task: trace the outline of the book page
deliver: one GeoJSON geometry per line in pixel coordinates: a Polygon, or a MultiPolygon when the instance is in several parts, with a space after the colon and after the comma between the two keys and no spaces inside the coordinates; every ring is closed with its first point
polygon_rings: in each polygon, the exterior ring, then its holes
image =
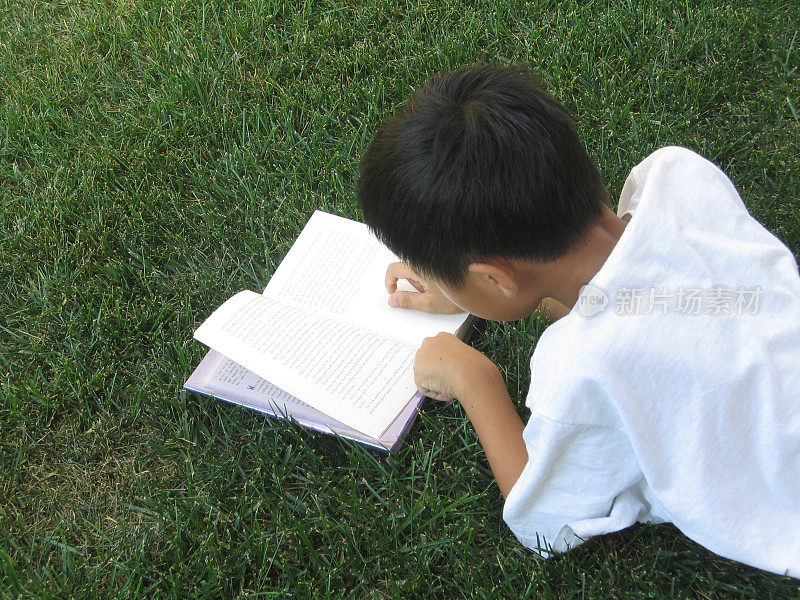
{"type": "Polygon", "coordinates": [[[344,323],[324,314],[314,313],[303,307],[245,291],[234,296],[213,313],[195,333],[195,338],[310,405],[351,427],[376,438],[383,433],[415,393],[412,369],[416,349],[395,338],[384,338],[373,332],[344,323]]]}
{"type": "Polygon", "coordinates": [[[349,322],[389,336],[399,337],[417,348],[423,339],[443,331],[455,333],[467,317],[466,313],[454,315],[436,315],[414,310],[407,310],[390,307],[384,282],[387,266],[399,259],[371,234],[366,225],[316,210],[264,290],[264,295],[291,301],[315,310],[327,312],[344,318],[349,322]]]}

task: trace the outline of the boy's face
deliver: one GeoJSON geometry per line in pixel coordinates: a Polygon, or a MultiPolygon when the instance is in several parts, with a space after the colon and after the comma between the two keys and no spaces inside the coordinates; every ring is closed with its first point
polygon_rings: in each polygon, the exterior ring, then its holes
{"type": "Polygon", "coordinates": [[[542,300],[549,297],[564,305],[569,311],[577,301],[582,287],[592,280],[607,259],[623,233],[627,222],[622,220],[607,207],[603,207],[603,217],[585,234],[583,239],[564,255],[551,261],[541,262],[499,257],[489,258],[484,261],[470,264],[462,285],[454,287],[435,281],[433,282],[447,299],[463,310],[490,320],[515,320],[525,318],[533,314],[542,300]]]}
{"type": "Polygon", "coordinates": [[[499,265],[485,264],[471,265],[462,285],[456,288],[437,282],[435,284],[446,298],[464,311],[485,319],[499,321],[510,321],[525,318],[532,314],[546,295],[533,279],[525,278],[521,281],[511,272],[499,265]]]}

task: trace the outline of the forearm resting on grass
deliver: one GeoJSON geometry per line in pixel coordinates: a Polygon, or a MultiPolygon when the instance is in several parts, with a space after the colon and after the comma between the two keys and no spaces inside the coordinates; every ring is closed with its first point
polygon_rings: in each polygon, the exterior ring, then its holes
{"type": "Polygon", "coordinates": [[[474,384],[469,389],[464,391],[458,399],[468,416],[480,440],[502,495],[506,497],[524,469],[528,459],[527,451],[522,435],[524,425],[510,398],[502,377],[498,369],[496,377],[487,378],[483,382],[474,384]]]}
{"type": "Polygon", "coordinates": [[[414,366],[415,381],[420,391],[427,396],[442,400],[457,398],[470,419],[482,445],[501,492],[505,498],[521,473],[527,461],[527,451],[522,436],[524,426],[510,398],[500,371],[492,361],[477,350],[467,345],[451,334],[441,333],[434,337],[425,339],[417,354],[414,366]]]}

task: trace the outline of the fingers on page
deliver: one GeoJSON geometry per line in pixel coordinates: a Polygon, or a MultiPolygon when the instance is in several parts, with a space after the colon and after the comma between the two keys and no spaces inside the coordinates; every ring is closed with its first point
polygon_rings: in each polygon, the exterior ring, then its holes
{"type": "Polygon", "coordinates": [[[397,285],[399,280],[407,280],[411,286],[420,292],[426,291],[425,285],[421,282],[419,278],[407,264],[403,262],[396,262],[390,264],[386,271],[385,282],[387,292],[391,294],[397,291],[397,285]]]}
{"type": "Polygon", "coordinates": [[[385,277],[385,285],[387,292],[391,294],[395,292],[397,288],[397,282],[400,277],[397,272],[399,264],[400,266],[403,263],[391,263],[387,269],[385,277]]]}
{"type": "Polygon", "coordinates": [[[400,291],[394,293],[389,297],[388,302],[390,306],[405,309],[420,308],[418,300],[419,293],[415,292],[400,291]]]}

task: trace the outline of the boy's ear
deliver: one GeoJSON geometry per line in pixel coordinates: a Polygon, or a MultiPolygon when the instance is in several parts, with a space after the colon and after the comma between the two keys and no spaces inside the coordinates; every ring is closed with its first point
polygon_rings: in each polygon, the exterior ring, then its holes
{"type": "Polygon", "coordinates": [[[515,295],[519,289],[515,277],[515,271],[513,265],[504,259],[492,259],[486,262],[472,263],[468,266],[468,272],[479,274],[484,276],[491,282],[497,285],[503,295],[510,297],[515,295]]]}

